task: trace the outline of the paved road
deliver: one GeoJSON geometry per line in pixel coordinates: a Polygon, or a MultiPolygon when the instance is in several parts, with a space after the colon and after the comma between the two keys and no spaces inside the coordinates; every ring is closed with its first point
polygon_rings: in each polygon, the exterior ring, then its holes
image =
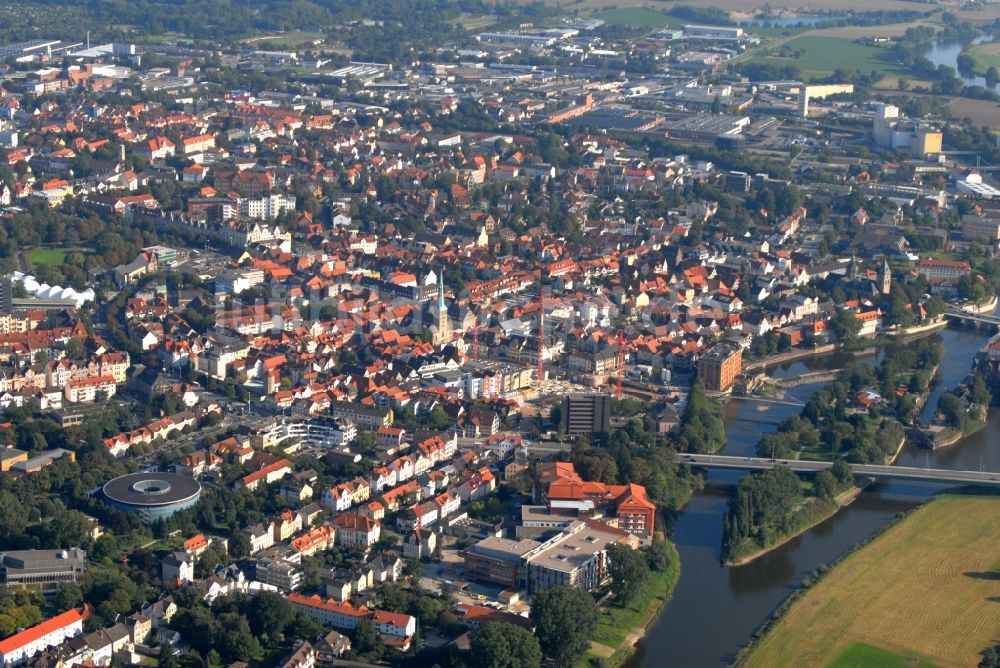
{"type": "MultiPolygon", "coordinates": [[[[868,477],[906,479],[965,485],[977,485],[1000,486],[1000,472],[964,471],[883,465],[849,464],[855,475],[868,477]]],[[[741,457],[718,455],[682,454],[680,459],[699,466],[711,468],[722,468],[752,470],[764,470],[779,466],[785,466],[796,472],[816,472],[828,469],[833,465],[829,462],[741,457]]]]}
{"type": "Polygon", "coordinates": [[[1000,317],[986,313],[981,313],[974,311],[970,311],[950,306],[944,312],[945,317],[951,317],[956,319],[980,323],[997,325],[1000,326],[1000,317]]]}

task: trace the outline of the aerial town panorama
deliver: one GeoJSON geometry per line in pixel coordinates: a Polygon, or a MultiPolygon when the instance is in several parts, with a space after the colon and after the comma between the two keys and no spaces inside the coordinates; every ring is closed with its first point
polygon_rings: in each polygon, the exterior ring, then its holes
{"type": "Polygon", "coordinates": [[[1000,4],[984,0],[815,0],[809,4],[732,0],[0,0],[0,667],[314,668],[371,665],[413,668],[1000,667],[1000,4]]]}

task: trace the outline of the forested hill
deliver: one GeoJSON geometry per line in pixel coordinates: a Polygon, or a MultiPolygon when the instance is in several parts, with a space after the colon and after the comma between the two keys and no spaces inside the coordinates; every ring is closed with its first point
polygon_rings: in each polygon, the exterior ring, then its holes
{"type": "Polygon", "coordinates": [[[540,7],[495,5],[481,0],[67,0],[8,0],[0,3],[0,41],[17,41],[30,34],[48,38],[82,39],[84,30],[91,30],[92,41],[118,40],[141,41],[144,36],[184,36],[199,40],[224,41],[271,31],[301,29],[336,35],[357,51],[378,53],[385,49],[442,45],[441,38],[460,29],[454,21],[464,14],[498,14],[501,19],[510,12],[526,15],[546,11],[540,7]],[[405,34],[408,40],[389,40],[383,39],[386,34],[405,34]]]}

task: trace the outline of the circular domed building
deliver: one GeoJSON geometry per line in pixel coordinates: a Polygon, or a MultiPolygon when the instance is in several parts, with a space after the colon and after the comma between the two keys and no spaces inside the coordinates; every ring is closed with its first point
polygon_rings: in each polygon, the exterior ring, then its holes
{"type": "Polygon", "coordinates": [[[164,472],[144,472],[124,475],[107,482],[103,488],[103,494],[107,503],[121,511],[137,513],[144,522],[151,523],[157,520],[169,517],[177,512],[195,506],[200,496],[201,484],[193,478],[180,474],[164,472]]]}

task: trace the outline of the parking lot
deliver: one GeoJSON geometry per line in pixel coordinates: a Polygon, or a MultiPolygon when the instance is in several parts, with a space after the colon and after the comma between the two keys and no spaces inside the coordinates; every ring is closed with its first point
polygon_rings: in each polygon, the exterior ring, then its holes
{"type": "Polygon", "coordinates": [[[450,590],[454,598],[460,603],[491,607],[501,610],[507,610],[518,614],[530,610],[530,606],[520,601],[508,607],[498,602],[500,594],[504,591],[503,587],[468,581],[465,580],[464,567],[460,551],[453,549],[443,549],[441,563],[427,563],[421,564],[420,584],[424,589],[440,593],[446,589],[450,590]],[[461,590],[456,589],[455,585],[463,586],[461,590]]]}

